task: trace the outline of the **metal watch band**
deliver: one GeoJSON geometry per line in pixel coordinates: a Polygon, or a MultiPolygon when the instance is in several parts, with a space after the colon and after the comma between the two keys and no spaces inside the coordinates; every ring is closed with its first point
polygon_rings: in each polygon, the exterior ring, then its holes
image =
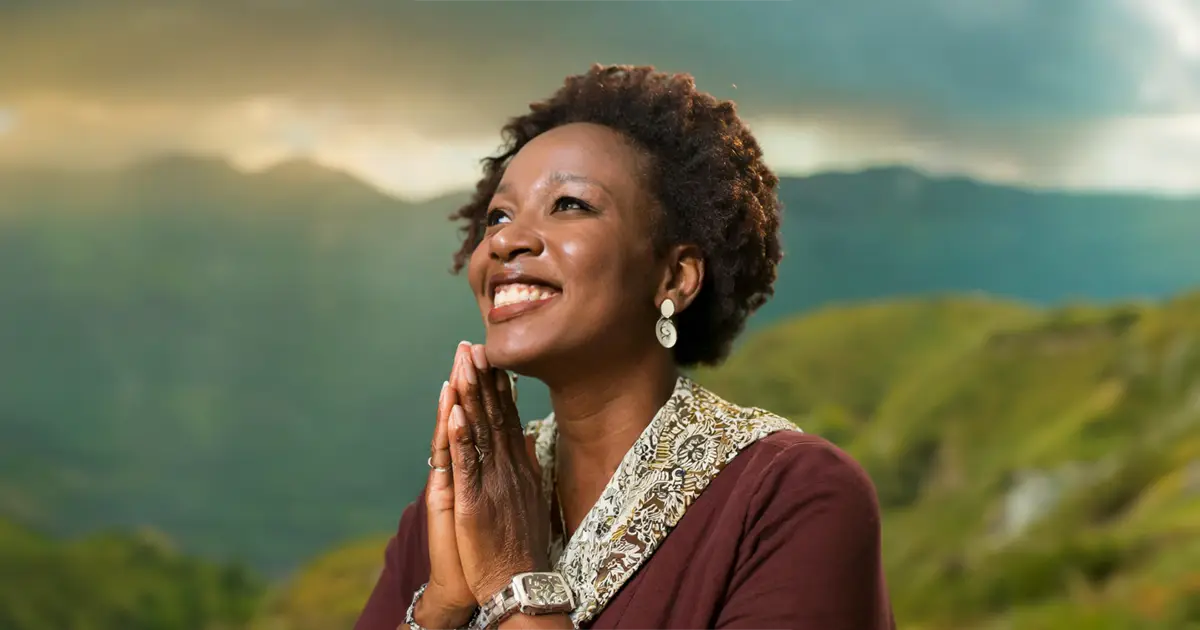
{"type": "Polygon", "coordinates": [[[500,623],[515,613],[520,608],[520,603],[516,597],[514,587],[510,584],[494,595],[486,602],[481,605],[473,621],[473,630],[492,630],[500,623]]]}

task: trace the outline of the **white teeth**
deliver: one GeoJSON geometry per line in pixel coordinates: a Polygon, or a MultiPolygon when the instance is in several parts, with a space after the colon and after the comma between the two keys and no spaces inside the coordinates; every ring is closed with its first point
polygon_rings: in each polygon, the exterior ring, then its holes
{"type": "Polygon", "coordinates": [[[548,299],[556,295],[557,291],[544,287],[520,284],[507,284],[496,288],[493,301],[495,308],[521,302],[530,302],[548,299]]]}

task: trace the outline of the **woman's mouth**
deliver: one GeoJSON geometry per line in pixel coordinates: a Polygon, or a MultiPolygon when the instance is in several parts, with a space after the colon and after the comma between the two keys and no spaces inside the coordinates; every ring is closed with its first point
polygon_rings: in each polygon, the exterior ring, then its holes
{"type": "Polygon", "coordinates": [[[541,307],[560,295],[560,291],[549,286],[517,283],[513,283],[497,286],[493,298],[493,306],[488,315],[489,323],[495,324],[512,319],[541,307]]]}

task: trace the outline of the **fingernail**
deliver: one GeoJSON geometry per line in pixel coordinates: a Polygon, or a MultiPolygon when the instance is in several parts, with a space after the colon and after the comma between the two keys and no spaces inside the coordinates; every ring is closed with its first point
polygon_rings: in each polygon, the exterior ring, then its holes
{"type": "Polygon", "coordinates": [[[471,345],[469,341],[463,340],[459,342],[458,346],[467,346],[469,347],[471,345]]]}
{"type": "Polygon", "coordinates": [[[460,351],[456,353],[454,366],[454,370],[460,380],[465,377],[465,373],[469,371],[467,368],[470,362],[469,357],[465,357],[463,352],[461,352],[462,347],[460,345],[460,351]]]}
{"type": "Polygon", "coordinates": [[[476,368],[482,371],[487,369],[486,351],[483,345],[472,346],[472,356],[476,368]]]}
{"type": "Polygon", "coordinates": [[[477,384],[478,374],[474,368],[472,364],[468,363],[464,365],[463,373],[466,379],[469,384],[473,385],[477,384]]]}
{"type": "Polygon", "coordinates": [[[449,384],[448,380],[444,381],[440,391],[439,398],[440,399],[444,398],[449,384]]]}
{"type": "Polygon", "coordinates": [[[464,428],[466,423],[464,413],[460,405],[456,404],[452,407],[450,415],[450,423],[453,430],[460,430],[464,428]]]}

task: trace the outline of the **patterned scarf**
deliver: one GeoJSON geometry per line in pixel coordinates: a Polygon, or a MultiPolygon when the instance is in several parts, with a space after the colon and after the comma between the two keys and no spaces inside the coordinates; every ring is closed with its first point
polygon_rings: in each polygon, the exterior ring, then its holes
{"type": "MultiPolygon", "coordinates": [[[[800,431],[794,424],[765,410],[735,406],[685,377],[679,377],[672,395],[629,450],[595,504],[565,546],[559,534],[551,544],[551,561],[572,587],[578,605],[570,617],[578,628],[597,615],[641,565],[647,561],[703,490],[738,453],[759,439],[777,431],[800,431]]],[[[536,435],[535,452],[543,474],[542,488],[548,504],[553,504],[557,427],[552,413],[548,418],[527,424],[526,435],[536,435]]]]}

